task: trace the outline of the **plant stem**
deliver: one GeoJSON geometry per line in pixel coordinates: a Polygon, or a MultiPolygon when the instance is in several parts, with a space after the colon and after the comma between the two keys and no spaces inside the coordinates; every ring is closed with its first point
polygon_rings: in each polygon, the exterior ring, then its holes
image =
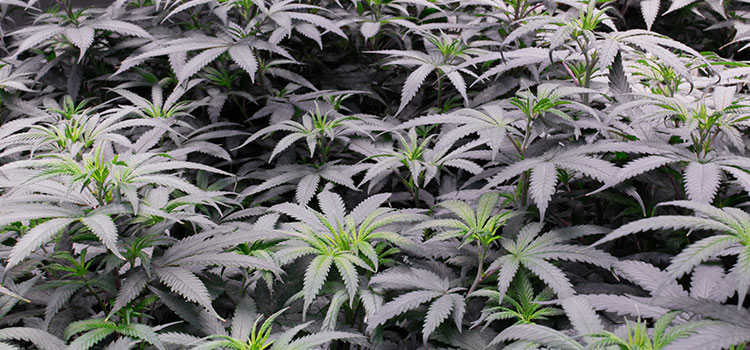
{"type": "Polygon", "coordinates": [[[249,121],[249,117],[246,112],[244,106],[244,104],[241,104],[234,94],[231,94],[232,101],[235,103],[240,110],[242,114],[245,119],[245,121],[249,121]]]}
{"type": "Polygon", "coordinates": [[[490,270],[483,274],[481,278],[479,279],[478,283],[480,283],[484,280],[489,276],[492,275],[498,271],[503,267],[501,266],[499,266],[495,268],[491,270],[490,270]]]}
{"type": "Polygon", "coordinates": [[[483,271],[483,267],[485,256],[485,250],[480,241],[478,239],[477,244],[478,267],[476,276],[470,288],[467,293],[467,296],[471,294],[476,288],[482,279],[483,271]]]}
{"type": "Polygon", "coordinates": [[[576,86],[580,86],[581,85],[579,80],[572,71],[565,61],[561,61],[562,64],[565,69],[567,74],[571,77],[576,86]]]}
{"type": "Polygon", "coordinates": [[[414,203],[415,207],[419,207],[420,202],[419,195],[419,187],[415,185],[413,190],[414,196],[414,203]]]}
{"type": "Polygon", "coordinates": [[[531,171],[527,170],[523,172],[523,173],[520,181],[522,186],[521,201],[521,205],[522,207],[527,205],[528,199],[528,194],[530,178],[530,172],[531,171]]]}
{"type": "Polygon", "coordinates": [[[67,1],[67,5],[64,1],[60,0],[54,0],[66,13],[69,19],[74,21],[76,22],[73,23],[78,24],[73,13],[72,8],[72,3],[71,1],[67,1]]]}
{"type": "MultiPolygon", "coordinates": [[[[585,88],[589,88],[591,79],[593,72],[594,67],[597,61],[596,55],[590,56],[588,50],[588,46],[585,37],[583,42],[577,37],[575,37],[575,40],[584,57],[585,61],[585,65],[586,69],[584,74],[582,86],[585,88]]],[[[583,93],[583,104],[588,105],[589,103],[589,93],[583,93]]]]}
{"type": "Polygon", "coordinates": [[[437,84],[438,93],[437,96],[437,107],[442,111],[441,105],[442,101],[442,75],[439,70],[438,72],[437,70],[437,77],[438,75],[437,84]]]}
{"type": "Polygon", "coordinates": [[[102,309],[102,311],[106,313],[106,305],[103,301],[98,295],[95,291],[90,285],[90,284],[87,283],[85,284],[87,289],[96,299],[100,305],[100,306],[102,309]]]}
{"type": "Polygon", "coordinates": [[[521,4],[522,0],[516,0],[513,7],[514,9],[513,23],[514,22],[520,19],[521,13],[521,4]]]}
{"type": "MultiPolygon", "coordinates": [[[[531,127],[532,123],[533,115],[527,115],[527,120],[525,129],[524,138],[520,148],[520,155],[521,159],[525,159],[527,148],[529,144],[531,137],[531,127]]],[[[522,191],[521,198],[521,206],[525,206],[527,203],[528,191],[529,187],[530,171],[526,170],[523,174],[521,178],[522,191]]]]}

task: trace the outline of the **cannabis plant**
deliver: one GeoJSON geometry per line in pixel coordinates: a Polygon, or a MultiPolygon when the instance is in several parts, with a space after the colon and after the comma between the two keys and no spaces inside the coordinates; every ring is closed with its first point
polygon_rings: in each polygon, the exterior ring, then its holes
{"type": "Polygon", "coordinates": [[[750,287],[750,64],[748,60],[750,4],[746,1],[678,0],[159,0],[72,1],[0,0],[0,350],[167,350],[180,349],[291,350],[490,350],[509,349],[750,350],[750,287]]]}

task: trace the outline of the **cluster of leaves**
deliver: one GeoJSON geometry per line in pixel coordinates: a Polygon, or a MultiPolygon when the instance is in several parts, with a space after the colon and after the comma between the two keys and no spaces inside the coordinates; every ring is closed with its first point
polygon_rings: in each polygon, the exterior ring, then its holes
{"type": "Polygon", "coordinates": [[[750,350],[750,213],[745,211],[750,199],[750,64],[741,61],[750,38],[750,2],[705,0],[115,0],[98,7],[78,7],[75,1],[0,0],[0,350],[174,349],[311,350],[647,349],[750,350]]]}

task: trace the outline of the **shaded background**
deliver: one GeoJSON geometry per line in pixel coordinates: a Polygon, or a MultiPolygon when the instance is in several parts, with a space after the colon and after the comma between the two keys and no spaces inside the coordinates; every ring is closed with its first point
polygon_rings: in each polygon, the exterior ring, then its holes
{"type": "MultiPolygon", "coordinates": [[[[19,26],[30,20],[29,16],[24,17],[23,9],[18,8],[14,6],[12,12],[11,10],[10,16],[14,23],[10,27],[6,27],[6,29],[11,29],[19,26]]],[[[113,2],[110,0],[72,0],[74,7],[101,6],[107,6],[113,2]]],[[[39,0],[34,6],[43,10],[55,4],[55,0],[39,0]]]]}

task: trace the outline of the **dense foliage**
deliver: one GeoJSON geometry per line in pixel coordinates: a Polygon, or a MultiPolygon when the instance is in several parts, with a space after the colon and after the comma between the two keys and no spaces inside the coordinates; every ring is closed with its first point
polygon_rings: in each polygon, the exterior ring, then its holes
{"type": "Polygon", "coordinates": [[[173,349],[297,350],[310,349],[426,349],[687,350],[750,349],[750,157],[750,64],[743,62],[750,39],[750,0],[691,0],[116,0],[104,7],[80,7],[73,1],[0,0],[0,350],[173,349]]]}

